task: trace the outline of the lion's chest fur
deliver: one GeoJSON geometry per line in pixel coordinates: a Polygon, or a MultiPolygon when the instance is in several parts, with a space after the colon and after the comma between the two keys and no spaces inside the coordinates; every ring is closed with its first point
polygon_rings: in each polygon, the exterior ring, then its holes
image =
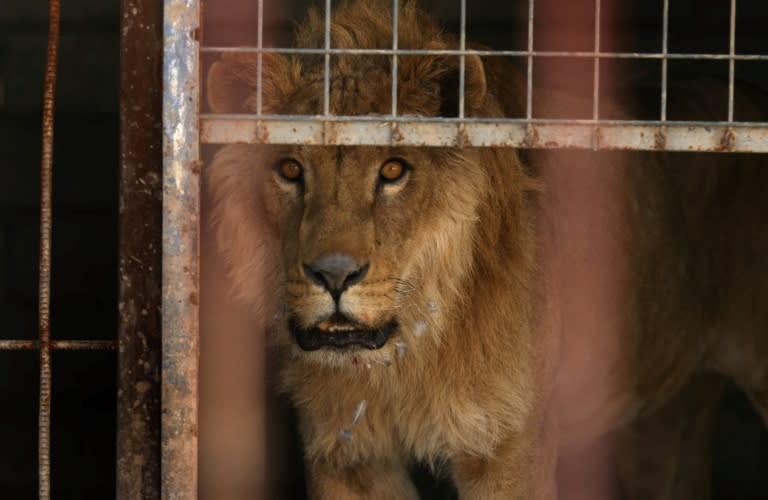
{"type": "Polygon", "coordinates": [[[472,363],[473,353],[445,343],[438,349],[411,350],[387,366],[374,364],[331,367],[304,363],[288,364],[283,369],[284,384],[305,417],[301,424],[308,457],[344,463],[366,462],[397,457],[433,464],[444,462],[460,454],[490,457],[501,439],[523,427],[530,408],[527,387],[505,369],[487,369],[494,364],[493,358],[482,364],[472,363]],[[353,426],[353,417],[362,400],[367,404],[365,413],[353,426]],[[349,431],[353,439],[348,439],[343,431],[349,431]]]}

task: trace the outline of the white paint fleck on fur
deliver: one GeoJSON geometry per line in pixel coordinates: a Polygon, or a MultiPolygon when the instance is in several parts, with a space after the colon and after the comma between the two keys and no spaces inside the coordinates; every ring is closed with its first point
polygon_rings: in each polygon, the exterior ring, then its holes
{"type": "Polygon", "coordinates": [[[402,358],[406,353],[408,348],[407,344],[406,344],[402,342],[397,342],[395,345],[397,351],[398,357],[402,358]]]}
{"type": "Polygon", "coordinates": [[[349,426],[348,428],[342,428],[339,433],[340,437],[350,442],[353,438],[352,430],[364,416],[367,409],[368,404],[367,400],[360,400],[357,405],[349,426]]]}
{"type": "Polygon", "coordinates": [[[416,321],[414,327],[414,336],[419,337],[424,333],[427,327],[427,323],[425,320],[421,319],[416,321]]]}

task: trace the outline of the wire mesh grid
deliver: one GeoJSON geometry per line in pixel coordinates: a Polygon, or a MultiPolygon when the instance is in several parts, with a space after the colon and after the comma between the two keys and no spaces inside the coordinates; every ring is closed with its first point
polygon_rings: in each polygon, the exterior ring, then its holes
{"type": "Polygon", "coordinates": [[[604,52],[601,47],[601,0],[595,0],[593,46],[591,51],[534,50],[535,0],[529,1],[527,17],[527,48],[523,50],[468,50],[466,40],[467,0],[460,0],[459,45],[458,50],[411,50],[398,48],[398,0],[392,2],[393,35],[392,48],[372,50],[332,48],[330,34],[332,2],[325,0],[325,45],[321,48],[281,48],[265,47],[263,41],[263,0],[259,0],[258,43],[256,47],[201,47],[201,53],[249,52],[258,54],[257,108],[255,114],[202,114],[200,123],[202,143],[231,143],[235,142],[345,145],[497,146],[550,148],[570,147],[608,150],[615,149],[768,152],[768,124],[764,122],[738,121],[734,119],[735,67],[737,61],[768,61],[768,54],[744,54],[736,52],[736,0],[730,0],[728,53],[682,53],[669,51],[669,0],[663,0],[661,52],[604,52]],[[399,115],[396,104],[398,57],[410,55],[458,56],[460,60],[459,112],[456,118],[429,118],[399,115]],[[320,55],[325,58],[325,90],[323,114],[318,116],[264,115],[262,105],[262,57],[266,53],[320,55]],[[337,55],[382,55],[391,57],[392,83],[392,110],[388,116],[340,116],[329,114],[330,58],[337,55]],[[466,56],[522,57],[526,62],[526,108],[524,117],[497,119],[467,117],[464,113],[464,85],[466,56]],[[593,61],[591,117],[579,119],[537,118],[533,113],[533,87],[534,59],[563,57],[593,61]],[[694,120],[668,120],[669,61],[693,61],[723,61],[728,63],[727,119],[714,121],[694,120]],[[660,111],[656,120],[602,119],[600,105],[601,62],[607,60],[660,61],[660,111]]]}

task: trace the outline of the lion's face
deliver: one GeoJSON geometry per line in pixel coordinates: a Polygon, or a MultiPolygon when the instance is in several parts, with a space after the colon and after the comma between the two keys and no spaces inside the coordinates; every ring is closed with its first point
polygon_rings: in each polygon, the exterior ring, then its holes
{"type": "MultiPolygon", "coordinates": [[[[500,176],[489,172],[488,165],[500,163],[494,152],[473,149],[234,145],[225,147],[211,166],[210,177],[222,246],[232,262],[233,275],[240,291],[252,285],[247,277],[259,244],[253,235],[259,231],[248,225],[254,211],[263,211],[276,244],[269,259],[277,265],[277,297],[283,306],[274,318],[289,332],[277,341],[300,346],[303,357],[324,360],[386,361],[399,341],[409,345],[423,338],[438,339],[447,313],[460,297],[460,281],[470,272],[478,229],[478,208],[500,176]]],[[[333,115],[386,115],[391,112],[391,62],[388,56],[352,55],[331,57],[327,105],[333,115]]],[[[452,56],[411,56],[399,58],[397,108],[401,115],[458,116],[459,59],[452,56]]],[[[263,54],[263,103],[266,113],[315,115],[323,113],[324,65],[322,58],[263,54]]],[[[255,54],[224,54],[211,68],[208,77],[208,102],[215,112],[253,112],[256,108],[257,60],[255,54]]],[[[402,9],[400,48],[449,49],[457,45],[407,3],[402,9]],[[418,22],[421,28],[405,29],[405,24],[418,22]]],[[[501,106],[487,94],[484,64],[477,56],[465,57],[466,115],[500,116],[501,106]]],[[[391,46],[391,37],[350,37],[354,25],[343,8],[336,12],[332,37],[333,47],[379,49],[391,46]]],[[[298,35],[298,46],[315,47],[323,31],[322,17],[310,14],[308,24],[298,35]]],[[[381,24],[375,11],[366,11],[372,24],[381,24]]]]}
{"type": "Polygon", "coordinates": [[[305,351],[320,350],[334,357],[351,352],[365,356],[364,351],[381,349],[394,338],[413,340],[439,320],[438,310],[444,291],[437,288],[448,286],[465,272],[471,258],[472,246],[470,229],[477,219],[475,211],[479,192],[483,192],[486,181],[483,170],[465,154],[461,157],[449,150],[415,148],[340,147],[269,147],[261,157],[261,168],[269,171],[262,179],[267,220],[278,238],[284,312],[282,318],[295,342],[305,351]]]}

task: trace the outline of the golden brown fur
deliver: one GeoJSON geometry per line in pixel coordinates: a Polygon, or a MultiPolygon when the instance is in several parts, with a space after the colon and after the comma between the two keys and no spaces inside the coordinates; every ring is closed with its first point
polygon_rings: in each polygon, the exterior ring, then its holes
{"type": "MultiPolygon", "coordinates": [[[[637,155],[641,165],[627,171],[629,227],[632,231],[628,253],[631,259],[630,292],[624,348],[629,370],[626,379],[628,398],[627,418],[635,418],[625,433],[626,498],[709,499],[712,432],[724,381],[715,374],[731,379],[751,400],[764,422],[768,426],[768,282],[764,277],[768,274],[768,223],[762,214],[768,213],[768,201],[762,193],[768,182],[764,156],[746,155],[728,161],[723,155],[681,154],[637,155]],[[655,456],[656,477],[648,477],[649,449],[655,456]]],[[[753,118],[767,119],[753,112],[753,118]]]]}
{"type": "MultiPolygon", "coordinates": [[[[235,287],[241,299],[251,303],[263,288],[276,291],[278,299],[273,311],[273,339],[281,364],[281,382],[298,410],[313,498],[416,498],[406,470],[413,461],[448,465],[462,499],[533,498],[533,464],[541,417],[534,380],[533,297],[536,210],[532,200],[539,187],[514,149],[481,149],[275,146],[231,145],[220,150],[208,173],[221,249],[230,260],[235,287]],[[328,317],[336,307],[330,295],[307,277],[302,265],[337,251],[371,264],[365,279],[344,291],[338,307],[375,329],[395,316],[399,327],[381,349],[299,349],[285,327],[289,317],[307,329],[328,317]],[[399,184],[379,184],[379,166],[392,157],[405,159],[413,168],[399,184]],[[273,169],[284,158],[293,158],[304,166],[303,185],[285,183],[273,169]],[[276,267],[269,283],[251,283],[249,273],[263,250],[276,267]],[[367,401],[367,412],[351,430],[352,440],[340,438],[361,399],[367,401]]],[[[758,360],[766,355],[768,290],[758,276],[767,269],[761,256],[768,250],[765,197],[759,193],[767,178],[753,161],[724,171],[715,157],[701,157],[696,176],[675,165],[675,156],[636,155],[626,177],[630,295],[626,347],[628,416],[653,413],[706,367],[734,376],[766,414],[767,370],[758,360]]],[[[387,56],[333,56],[329,112],[344,115],[389,114],[391,64],[387,56]]],[[[457,57],[410,56],[399,58],[398,113],[431,116],[456,115],[457,57]]],[[[264,55],[264,106],[269,113],[310,114],[322,113],[323,57],[264,55]]],[[[519,116],[523,93],[520,75],[494,58],[467,57],[467,116],[519,116]]],[[[332,26],[333,47],[391,48],[390,1],[346,1],[336,9],[332,26]]],[[[208,79],[208,101],[216,112],[255,111],[256,56],[227,54],[213,66],[208,79]]],[[[408,1],[401,8],[399,48],[455,48],[458,44],[408,1]]],[[[322,47],[323,19],[313,11],[298,32],[297,46],[322,47]]]]}

